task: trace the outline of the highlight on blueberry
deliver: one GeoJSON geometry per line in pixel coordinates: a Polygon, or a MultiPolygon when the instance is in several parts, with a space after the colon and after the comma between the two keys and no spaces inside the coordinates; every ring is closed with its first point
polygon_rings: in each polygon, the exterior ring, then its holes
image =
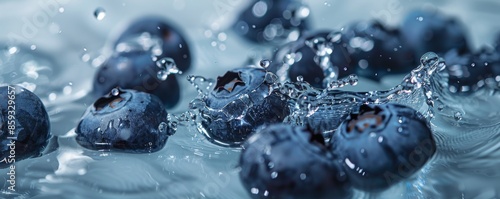
{"type": "Polygon", "coordinates": [[[169,57],[173,59],[180,70],[185,72],[191,67],[192,61],[192,55],[189,44],[183,32],[175,24],[160,16],[151,15],[141,17],[134,20],[130,24],[121,34],[116,40],[114,44],[115,50],[122,51],[127,48],[130,48],[130,42],[138,39],[142,39],[151,43],[158,42],[159,44],[159,48],[155,49],[153,53],[160,58],[169,57]]]}
{"type": "Polygon", "coordinates": [[[148,153],[155,152],[163,148],[167,141],[168,137],[174,134],[176,130],[174,126],[169,121],[167,112],[160,99],[153,95],[147,93],[126,89],[114,88],[111,92],[95,101],[86,111],[82,117],[75,130],[77,135],[76,139],[77,143],[86,148],[94,150],[105,150],[135,153],[148,153]]]}
{"type": "Polygon", "coordinates": [[[40,156],[42,152],[49,142],[51,135],[49,117],[44,105],[38,96],[23,87],[15,85],[0,86],[0,138],[1,142],[0,161],[0,168],[5,168],[18,161],[28,158],[40,156]]]}
{"type": "Polygon", "coordinates": [[[467,39],[466,29],[458,19],[454,17],[448,16],[437,10],[417,10],[410,11],[403,20],[400,28],[401,30],[402,36],[415,51],[417,58],[430,51],[441,55],[452,49],[457,49],[460,54],[465,53],[470,51],[470,48],[467,39]]]}
{"type": "Polygon", "coordinates": [[[348,49],[351,60],[351,67],[356,69],[356,74],[363,77],[378,81],[384,76],[390,74],[401,74],[409,72],[418,65],[417,58],[412,48],[401,36],[399,29],[391,28],[387,27],[379,21],[373,20],[374,21],[360,22],[353,23],[344,28],[341,40],[348,49]]]}
{"type": "Polygon", "coordinates": [[[273,83],[268,80],[269,76],[273,74],[267,72],[261,68],[248,68],[239,68],[228,71],[222,76],[218,76],[215,88],[203,99],[206,105],[206,109],[202,109],[201,113],[203,117],[202,124],[203,128],[202,133],[213,143],[225,146],[238,147],[260,125],[282,122],[289,112],[286,96],[282,95],[271,87],[273,83]]]}
{"type": "Polygon", "coordinates": [[[448,80],[448,88],[450,92],[455,93],[469,94],[482,88],[489,86],[493,88],[497,87],[499,80],[494,78],[500,77],[500,53],[490,48],[483,48],[478,51],[473,53],[459,54],[458,50],[452,50],[445,54],[444,58],[447,66],[446,68],[449,75],[448,80]]]}
{"type": "Polygon", "coordinates": [[[150,93],[159,97],[160,99],[167,108],[171,108],[177,104],[180,98],[180,88],[176,78],[174,75],[168,75],[165,80],[158,78],[158,75],[162,70],[153,59],[152,54],[148,51],[138,50],[140,51],[120,52],[115,52],[104,64],[100,66],[96,72],[93,83],[93,93],[95,97],[99,97],[108,93],[115,87],[119,87],[125,89],[133,89],[144,92],[150,93]]]}
{"type": "Polygon", "coordinates": [[[320,133],[315,133],[304,127],[299,127],[283,124],[273,124],[262,128],[254,134],[244,143],[239,162],[241,169],[239,175],[242,182],[252,198],[313,198],[317,199],[324,198],[351,198],[352,192],[349,181],[341,166],[337,164],[333,156],[327,148],[323,137],[320,133]]]}
{"type": "Polygon", "coordinates": [[[232,27],[235,32],[248,40],[256,43],[279,44],[283,44],[288,42],[297,40],[302,33],[310,27],[309,22],[310,9],[301,0],[253,0],[242,12],[237,18],[232,27]]]}
{"type": "Polygon", "coordinates": [[[340,159],[349,179],[354,187],[362,190],[376,192],[381,191],[400,181],[407,179],[420,170],[423,166],[434,154],[436,150],[436,145],[428,123],[422,114],[411,108],[400,104],[380,104],[378,105],[362,105],[357,112],[353,112],[338,128],[330,142],[332,152],[337,155],[340,159]]]}

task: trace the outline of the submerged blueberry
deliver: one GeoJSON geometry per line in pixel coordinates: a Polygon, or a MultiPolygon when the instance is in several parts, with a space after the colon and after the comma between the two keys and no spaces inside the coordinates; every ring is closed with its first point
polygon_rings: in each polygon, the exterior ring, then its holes
{"type": "Polygon", "coordinates": [[[89,107],[82,117],[75,130],[77,135],[76,140],[83,147],[94,150],[107,150],[137,153],[145,153],[158,151],[163,148],[166,143],[169,136],[174,134],[175,130],[169,125],[168,116],[164,106],[156,96],[146,93],[133,90],[124,90],[115,88],[108,94],[100,98],[89,107]]]}
{"type": "Polygon", "coordinates": [[[266,79],[266,75],[270,75],[264,69],[258,68],[237,68],[227,72],[222,76],[218,77],[215,87],[204,100],[208,109],[201,111],[204,118],[202,124],[206,132],[202,132],[214,143],[226,146],[239,146],[259,125],[283,122],[282,121],[289,114],[286,98],[271,88],[271,84],[266,79]]]}
{"type": "Polygon", "coordinates": [[[359,109],[358,113],[352,113],[341,125],[337,130],[330,142],[333,153],[338,155],[353,186],[366,191],[381,191],[398,182],[408,178],[420,169],[435,153],[436,147],[429,125],[423,116],[412,108],[397,104],[386,104],[382,105],[362,105],[359,109]]]}
{"type": "Polygon", "coordinates": [[[131,23],[128,27],[118,38],[115,43],[115,48],[119,49],[125,47],[130,40],[136,39],[140,36],[147,34],[149,41],[153,42],[159,39],[161,48],[156,50],[161,50],[161,52],[155,55],[161,58],[168,57],[173,58],[177,66],[181,71],[185,71],[189,69],[192,61],[190,48],[184,34],[176,26],[160,16],[146,16],[137,19],[131,23]]]}
{"type": "Polygon", "coordinates": [[[317,199],[326,198],[351,198],[352,192],[348,179],[340,166],[334,159],[332,155],[325,146],[324,138],[319,134],[314,133],[303,127],[295,127],[290,125],[280,124],[276,124],[265,127],[251,136],[245,143],[240,158],[239,162],[241,169],[239,175],[241,180],[252,198],[302,198],[306,199],[313,198],[317,199]]]}
{"type": "Polygon", "coordinates": [[[154,61],[149,51],[133,51],[131,52],[118,52],[113,55],[97,70],[93,84],[93,92],[94,96],[99,97],[108,93],[114,88],[118,87],[126,89],[133,89],[153,94],[159,97],[166,107],[171,108],[178,103],[180,96],[180,88],[175,76],[173,75],[169,75],[166,80],[160,80],[157,76],[160,69],[154,61]]]}
{"type": "MultiPolygon", "coordinates": [[[[488,78],[493,79],[500,75],[500,53],[488,48],[482,48],[482,49],[474,53],[459,54],[458,50],[452,50],[445,54],[444,58],[447,66],[446,68],[449,75],[448,84],[449,90],[454,93],[470,93],[488,85],[489,83],[496,84],[495,81],[487,81],[488,78]]],[[[496,85],[492,86],[496,88],[496,85]]]]}
{"type": "Polygon", "coordinates": [[[0,163],[0,168],[4,168],[15,162],[28,158],[40,156],[42,152],[47,145],[51,136],[50,129],[50,124],[49,117],[41,100],[33,93],[19,86],[10,85],[0,87],[0,138],[1,142],[0,163]]]}
{"type": "Polygon", "coordinates": [[[288,44],[282,47],[275,53],[270,70],[281,77],[285,75],[290,78],[291,81],[297,81],[297,76],[302,76],[303,80],[315,87],[319,88],[323,88],[326,86],[325,77],[330,77],[329,80],[346,77],[347,76],[354,73],[353,67],[350,67],[351,60],[348,52],[345,46],[340,40],[339,33],[335,31],[322,31],[310,34],[309,34],[294,42],[288,44]]]}
{"type": "Polygon", "coordinates": [[[308,7],[302,2],[298,0],[253,0],[250,4],[239,16],[233,26],[233,30],[240,35],[252,42],[261,43],[282,44],[287,42],[296,40],[303,31],[309,28],[309,24],[308,19],[310,11],[308,7]]]}
{"type": "Polygon", "coordinates": [[[388,74],[400,74],[409,72],[418,65],[413,49],[402,39],[398,29],[390,29],[377,21],[371,21],[369,22],[360,22],[354,23],[345,28],[342,33],[342,41],[347,48],[351,58],[351,67],[356,68],[356,74],[370,79],[378,81],[384,76],[388,74]]]}
{"type": "Polygon", "coordinates": [[[465,28],[458,19],[444,15],[444,14],[436,10],[413,10],[407,14],[402,23],[401,28],[402,37],[407,41],[411,48],[415,49],[416,57],[419,58],[425,53],[430,51],[438,54],[442,54],[452,49],[457,49],[459,53],[464,53],[470,50],[467,40],[465,28]]]}

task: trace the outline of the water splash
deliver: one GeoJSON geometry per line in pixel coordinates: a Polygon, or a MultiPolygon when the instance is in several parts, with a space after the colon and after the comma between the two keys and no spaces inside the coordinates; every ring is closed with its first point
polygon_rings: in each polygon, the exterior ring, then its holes
{"type": "Polygon", "coordinates": [[[157,78],[163,81],[165,81],[170,74],[182,74],[182,70],[181,72],[177,67],[176,63],[175,63],[174,59],[173,59],[169,57],[165,57],[156,61],[156,64],[159,69],[160,67],[160,71],[157,72],[157,78]]]}

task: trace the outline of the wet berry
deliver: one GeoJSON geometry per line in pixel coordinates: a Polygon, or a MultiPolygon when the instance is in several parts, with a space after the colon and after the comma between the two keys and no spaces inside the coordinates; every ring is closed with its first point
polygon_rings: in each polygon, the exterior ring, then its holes
{"type": "Polygon", "coordinates": [[[330,141],[332,152],[340,157],[340,159],[349,179],[354,187],[367,191],[381,191],[396,183],[406,179],[410,177],[422,168],[425,163],[432,157],[436,150],[436,145],[434,140],[428,123],[423,115],[411,108],[397,104],[381,104],[379,105],[364,105],[360,106],[359,111],[353,112],[340,126],[330,141]]]}
{"type": "Polygon", "coordinates": [[[276,125],[265,126],[254,134],[245,142],[239,161],[241,169],[239,174],[242,182],[252,198],[346,198],[351,198],[352,192],[347,177],[341,168],[334,159],[332,155],[325,146],[324,138],[319,134],[314,133],[306,128],[282,124],[274,124],[276,125]]]}

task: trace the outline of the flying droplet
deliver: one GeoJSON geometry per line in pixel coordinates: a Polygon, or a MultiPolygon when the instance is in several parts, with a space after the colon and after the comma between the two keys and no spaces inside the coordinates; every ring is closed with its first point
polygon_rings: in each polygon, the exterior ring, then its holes
{"type": "Polygon", "coordinates": [[[100,21],[104,19],[106,15],[106,11],[101,7],[98,7],[94,12],[94,17],[98,20],[100,21]]]}
{"type": "Polygon", "coordinates": [[[270,63],[270,61],[268,60],[261,60],[259,64],[259,65],[265,69],[267,69],[269,67],[270,63]]]}
{"type": "Polygon", "coordinates": [[[165,122],[161,122],[158,126],[158,131],[161,133],[165,133],[167,129],[167,124],[165,122]]]}
{"type": "Polygon", "coordinates": [[[118,96],[120,92],[117,88],[113,88],[111,91],[111,95],[116,96],[118,96]]]}
{"type": "Polygon", "coordinates": [[[454,117],[455,120],[458,121],[462,120],[463,116],[461,112],[455,112],[454,117]]]}
{"type": "Polygon", "coordinates": [[[297,76],[297,81],[299,82],[303,82],[304,80],[303,76],[297,76]]]}

